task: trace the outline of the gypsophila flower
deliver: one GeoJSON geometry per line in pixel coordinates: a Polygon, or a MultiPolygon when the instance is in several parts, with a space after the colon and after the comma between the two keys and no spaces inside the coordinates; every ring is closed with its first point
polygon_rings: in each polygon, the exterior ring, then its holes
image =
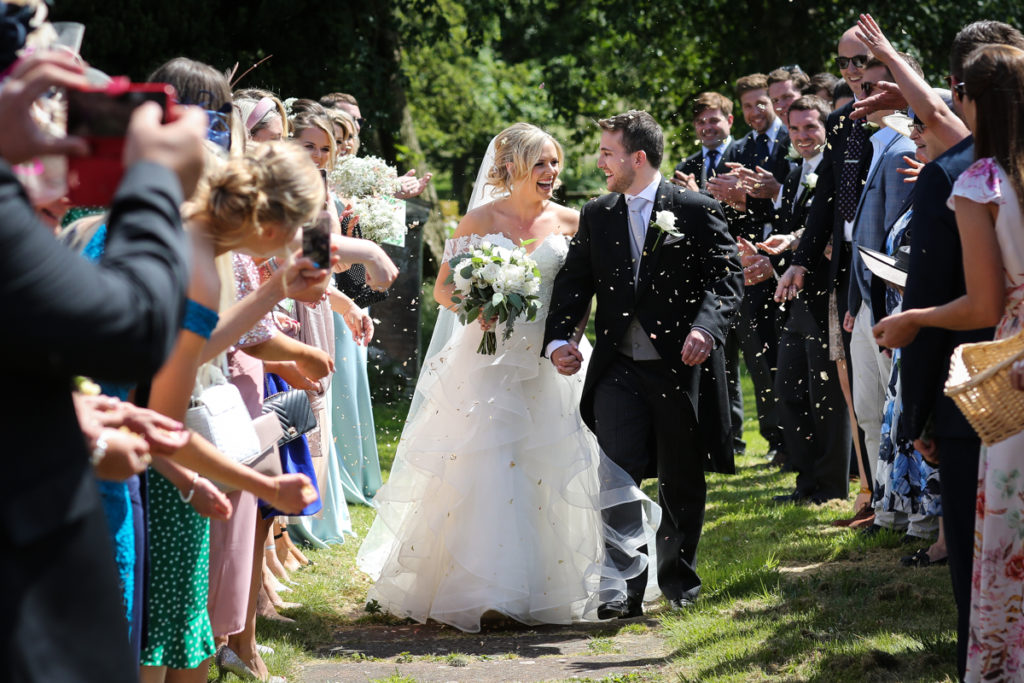
{"type": "Polygon", "coordinates": [[[350,198],[374,196],[393,196],[400,188],[400,183],[397,178],[397,172],[383,160],[377,157],[356,157],[349,155],[339,159],[328,177],[333,188],[339,195],[350,198]]]}
{"type": "Polygon", "coordinates": [[[358,224],[364,238],[380,243],[390,243],[401,242],[407,232],[404,222],[401,218],[401,205],[397,199],[385,196],[371,196],[351,199],[352,212],[359,218],[358,224]]]}

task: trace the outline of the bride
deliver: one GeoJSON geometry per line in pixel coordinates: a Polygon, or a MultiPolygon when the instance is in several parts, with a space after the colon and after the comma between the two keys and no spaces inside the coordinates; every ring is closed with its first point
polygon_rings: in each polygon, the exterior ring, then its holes
{"type": "MultiPolygon", "coordinates": [[[[357,566],[376,580],[367,597],[391,614],[424,622],[429,618],[471,632],[479,632],[482,615],[493,611],[527,624],[596,620],[598,606],[625,597],[625,581],[644,572],[649,559],[641,551],[661,512],[601,450],[577,413],[584,373],[562,377],[542,355],[544,316],[554,280],[567,254],[568,240],[577,232],[579,213],[551,201],[563,160],[561,145],[538,127],[519,122],[494,137],[480,172],[470,209],[447,244],[434,292],[441,309],[389,480],[374,500],[379,512],[357,557],[357,566]],[[475,352],[489,321],[463,326],[454,319],[448,260],[485,240],[508,246],[524,244],[541,271],[541,312],[535,322],[517,320],[510,340],[499,334],[495,356],[475,352]],[[644,505],[646,527],[614,532],[602,522],[603,512],[618,505],[644,505]]],[[[581,334],[587,320],[580,320],[576,343],[587,345],[581,334]]],[[[657,587],[649,584],[647,599],[657,596],[657,587]]]]}

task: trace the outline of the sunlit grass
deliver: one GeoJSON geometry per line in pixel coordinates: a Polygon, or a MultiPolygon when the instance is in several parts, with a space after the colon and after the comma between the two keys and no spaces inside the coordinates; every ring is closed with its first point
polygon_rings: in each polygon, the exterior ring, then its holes
{"type": "MultiPolygon", "coordinates": [[[[745,377],[747,455],[738,460],[738,475],[708,475],[708,505],[698,564],[704,586],[696,606],[680,613],[657,612],[658,627],[628,623],[594,634],[586,649],[590,655],[611,654],[619,647],[615,639],[619,634],[665,638],[668,654],[662,674],[609,677],[606,681],[921,681],[954,680],[955,618],[947,568],[909,569],[899,566],[899,557],[914,549],[899,545],[899,536],[886,534],[867,539],[850,530],[831,527],[829,521],[850,515],[850,501],[816,506],[774,506],[771,497],[793,490],[793,477],[766,465],[766,444],[757,433],[749,383],[745,377]]],[[[401,622],[389,616],[368,614],[364,609],[369,580],[354,568],[355,553],[375,514],[369,507],[349,506],[356,537],[324,550],[306,550],[316,564],[293,574],[298,583],[285,598],[304,605],[287,613],[297,623],[281,624],[260,620],[259,640],[277,650],[267,658],[271,671],[299,682],[303,662],[328,659],[351,661],[365,654],[346,640],[354,630],[401,622]]],[[[375,406],[381,464],[389,469],[408,405],[375,406]]],[[[445,662],[459,655],[460,637],[454,632],[450,649],[432,654],[445,662]]],[[[397,672],[387,681],[411,681],[397,672]]],[[[648,481],[644,490],[655,493],[654,481],[648,481]]],[[[459,678],[457,668],[452,668],[452,680],[459,678]]]]}

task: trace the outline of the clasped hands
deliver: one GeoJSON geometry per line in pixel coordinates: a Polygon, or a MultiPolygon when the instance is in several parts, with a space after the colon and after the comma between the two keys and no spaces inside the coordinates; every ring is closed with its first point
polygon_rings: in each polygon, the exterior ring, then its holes
{"type": "MultiPolygon", "coordinates": [[[[684,364],[690,366],[698,365],[707,359],[714,347],[714,341],[710,334],[700,328],[692,328],[684,341],[681,351],[681,359],[684,364]]],[[[574,339],[552,351],[550,358],[552,363],[560,374],[568,376],[576,374],[582,368],[583,355],[574,339]]]]}
{"type": "Polygon", "coordinates": [[[781,185],[771,172],[759,166],[754,169],[749,169],[738,163],[727,161],[726,166],[733,170],[728,173],[716,175],[707,179],[707,188],[713,197],[739,210],[745,210],[747,197],[766,199],[773,199],[778,195],[781,185]]]}

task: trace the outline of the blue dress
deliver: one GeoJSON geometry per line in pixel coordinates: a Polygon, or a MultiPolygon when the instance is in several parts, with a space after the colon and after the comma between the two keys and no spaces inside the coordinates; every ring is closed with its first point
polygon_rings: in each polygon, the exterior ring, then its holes
{"type": "Polygon", "coordinates": [[[372,506],[372,499],[382,484],[367,368],[367,348],[356,343],[342,317],[335,312],[335,374],[332,381],[333,419],[332,429],[339,462],[340,484],[347,502],[372,506]]]}
{"type": "MultiPolygon", "coordinates": [[[[100,492],[122,591],[122,596],[132,649],[137,658],[141,648],[145,545],[146,541],[143,510],[138,476],[133,476],[122,482],[98,480],[98,487],[100,492]]],[[[99,226],[81,253],[91,262],[98,262],[104,253],[107,231],[105,224],[99,226]]],[[[100,382],[101,394],[127,400],[134,385],[100,382]]]]}
{"type": "MultiPolygon", "coordinates": [[[[317,479],[307,441],[304,435],[279,448],[283,474],[301,473],[307,475],[318,494],[317,499],[302,510],[298,516],[314,515],[322,509],[322,503],[320,497],[320,485],[317,479]]],[[[265,385],[265,397],[275,394],[292,389],[284,380],[274,373],[265,373],[264,379],[265,385]]],[[[259,503],[261,513],[264,519],[286,514],[274,508],[261,499],[259,503]]]]}

